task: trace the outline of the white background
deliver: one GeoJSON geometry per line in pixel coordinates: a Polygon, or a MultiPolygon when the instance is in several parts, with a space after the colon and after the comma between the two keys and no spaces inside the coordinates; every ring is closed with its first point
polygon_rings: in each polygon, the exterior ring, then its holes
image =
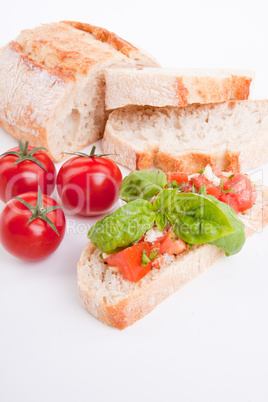
{"type": "MultiPolygon", "coordinates": [[[[69,221],[68,231],[60,248],[47,260],[32,264],[15,259],[0,247],[0,402],[113,401],[121,402],[144,401],[202,401],[206,402],[237,401],[268,401],[268,269],[268,232],[259,233],[249,240],[241,253],[233,257],[222,259],[210,269],[159,306],[149,315],[124,331],[115,330],[104,325],[89,315],[79,302],[76,280],[76,264],[87,241],[86,232],[93,220],[72,217],[69,221]]],[[[256,72],[255,86],[252,91],[252,98],[268,98],[268,64],[267,59],[268,25],[268,1],[245,2],[241,1],[145,1],[86,1],[46,0],[41,2],[30,0],[12,1],[0,0],[0,46],[13,39],[21,29],[33,27],[41,23],[62,20],[76,20],[104,27],[147,50],[165,66],[194,67],[227,67],[251,69],[256,72]]],[[[0,128],[0,153],[17,143],[0,128]]],[[[262,168],[264,182],[268,185],[268,166],[262,168]]]]}

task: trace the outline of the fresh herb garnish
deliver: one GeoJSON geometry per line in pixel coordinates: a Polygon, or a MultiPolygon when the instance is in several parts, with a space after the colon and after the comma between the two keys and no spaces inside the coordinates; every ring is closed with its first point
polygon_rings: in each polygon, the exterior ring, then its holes
{"type": "Polygon", "coordinates": [[[158,250],[155,250],[151,252],[149,256],[150,260],[152,260],[156,259],[159,255],[159,254],[158,250]]]}
{"type": "Polygon", "coordinates": [[[151,262],[150,258],[147,255],[147,253],[145,249],[142,250],[141,266],[147,266],[149,262],[151,262]]]}
{"type": "Polygon", "coordinates": [[[220,187],[222,192],[225,193],[229,193],[233,192],[233,187],[228,190],[224,190],[223,187],[223,182],[221,179],[220,183],[220,187]]]}

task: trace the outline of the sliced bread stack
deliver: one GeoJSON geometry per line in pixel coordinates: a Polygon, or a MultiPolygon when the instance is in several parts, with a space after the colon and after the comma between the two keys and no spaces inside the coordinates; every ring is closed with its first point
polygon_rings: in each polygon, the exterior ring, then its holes
{"type": "Polygon", "coordinates": [[[103,152],[114,154],[111,158],[132,170],[148,168],[155,166],[165,171],[178,170],[193,173],[209,164],[228,171],[248,170],[268,161],[268,100],[258,101],[248,100],[250,85],[253,77],[252,73],[245,71],[213,70],[175,70],[142,68],[137,70],[131,69],[110,69],[105,72],[106,90],[105,101],[107,109],[114,109],[110,115],[106,125],[103,141],[103,152]]]}
{"type": "Polygon", "coordinates": [[[45,146],[54,160],[59,161],[66,156],[64,152],[74,152],[79,150],[102,137],[106,120],[108,115],[105,109],[104,102],[105,91],[104,70],[110,67],[135,67],[148,66],[155,67],[160,66],[154,59],[111,32],[105,29],[90,25],[77,22],[65,21],[43,25],[35,28],[22,31],[16,39],[0,49],[0,125],[16,139],[22,138],[29,141],[33,146],[45,146]]]}

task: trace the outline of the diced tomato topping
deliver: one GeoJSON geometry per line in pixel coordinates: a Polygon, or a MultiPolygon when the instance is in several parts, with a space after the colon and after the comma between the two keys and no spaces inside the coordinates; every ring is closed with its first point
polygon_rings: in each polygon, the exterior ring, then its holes
{"type": "Polygon", "coordinates": [[[169,233],[168,234],[165,238],[161,243],[160,252],[161,254],[166,253],[170,255],[177,254],[177,255],[181,253],[187,249],[187,246],[185,242],[181,239],[180,238],[176,240],[176,238],[175,237],[175,241],[173,237],[176,235],[169,233]]]}
{"type": "Polygon", "coordinates": [[[220,196],[219,200],[225,203],[234,209],[236,213],[239,213],[239,207],[237,202],[236,195],[235,197],[230,194],[226,194],[222,192],[220,196]]]}
{"type": "Polygon", "coordinates": [[[167,176],[167,181],[168,179],[169,183],[172,183],[172,181],[176,181],[179,185],[181,185],[185,182],[186,184],[188,181],[188,175],[186,173],[174,172],[172,173],[168,173],[167,176]]]}
{"type": "Polygon", "coordinates": [[[257,197],[257,193],[254,187],[247,176],[239,173],[234,175],[230,180],[226,181],[223,185],[223,191],[230,191],[227,193],[225,193],[228,205],[230,205],[230,201],[237,203],[237,211],[243,212],[248,209],[252,208],[257,197]]]}
{"type": "Polygon", "coordinates": [[[119,252],[114,254],[109,255],[104,261],[109,265],[118,267],[122,273],[123,278],[133,282],[137,282],[143,277],[150,271],[152,266],[152,262],[148,262],[146,266],[141,265],[143,250],[146,250],[147,257],[149,257],[151,248],[150,244],[147,241],[142,243],[138,243],[119,252]]]}
{"type": "Polygon", "coordinates": [[[217,168],[213,168],[213,171],[216,176],[220,178],[221,182],[220,186],[215,185],[205,178],[203,174],[199,174],[199,175],[191,179],[182,187],[181,191],[186,192],[192,192],[194,186],[197,192],[199,191],[202,185],[205,185],[207,194],[213,196],[219,200],[226,203],[234,209],[236,213],[243,212],[248,209],[252,208],[256,199],[257,195],[255,190],[248,177],[244,174],[235,174],[227,177],[217,168]]]}
{"type": "Polygon", "coordinates": [[[228,176],[225,176],[219,168],[213,167],[212,170],[215,175],[222,180],[222,181],[224,184],[227,180],[228,182],[228,176]]]}
{"type": "Polygon", "coordinates": [[[219,198],[221,193],[221,189],[220,186],[217,186],[212,183],[207,179],[205,178],[203,174],[198,175],[200,176],[195,177],[190,180],[190,184],[195,186],[195,187],[198,192],[202,185],[205,185],[206,189],[208,195],[211,195],[218,199],[219,198]]]}

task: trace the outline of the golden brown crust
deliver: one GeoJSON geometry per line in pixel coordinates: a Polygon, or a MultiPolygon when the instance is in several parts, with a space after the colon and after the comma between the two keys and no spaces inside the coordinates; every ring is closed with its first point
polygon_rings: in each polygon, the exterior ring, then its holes
{"type": "Polygon", "coordinates": [[[183,83],[183,81],[182,77],[177,77],[175,80],[175,91],[177,103],[177,106],[180,107],[188,105],[188,98],[189,92],[188,90],[183,83]]]}
{"type": "Polygon", "coordinates": [[[208,165],[215,166],[215,159],[213,156],[206,154],[190,152],[180,157],[174,156],[160,151],[155,159],[155,165],[159,168],[166,172],[169,171],[177,171],[186,172],[190,174],[197,172],[208,165]]]}
{"type": "Polygon", "coordinates": [[[77,29],[88,33],[94,36],[98,40],[102,42],[106,42],[118,51],[119,51],[129,58],[130,52],[134,50],[137,51],[139,50],[131,44],[115,34],[115,33],[109,31],[103,28],[84,23],[73,21],[61,21],[61,22],[69,25],[77,29]]]}
{"type": "MultiPolygon", "coordinates": [[[[47,70],[50,74],[56,76],[62,80],[62,81],[67,82],[73,80],[75,80],[75,76],[73,72],[73,71],[68,70],[64,64],[60,65],[56,65],[52,67],[47,67],[44,61],[39,63],[28,55],[24,53],[24,50],[21,44],[15,41],[11,41],[9,45],[10,49],[18,53],[22,62],[27,66],[29,67],[29,70],[33,68],[37,68],[41,71],[43,70],[47,70]]],[[[60,61],[69,56],[66,54],[64,56],[58,57],[60,61]]],[[[40,49],[41,48],[41,44],[39,44],[39,49],[37,45],[35,45],[35,51],[40,49]]]]}
{"type": "Polygon", "coordinates": [[[252,81],[252,78],[238,76],[232,75],[232,79],[231,86],[232,90],[234,90],[233,99],[239,100],[248,99],[248,98],[250,91],[250,85],[252,81]]]}

